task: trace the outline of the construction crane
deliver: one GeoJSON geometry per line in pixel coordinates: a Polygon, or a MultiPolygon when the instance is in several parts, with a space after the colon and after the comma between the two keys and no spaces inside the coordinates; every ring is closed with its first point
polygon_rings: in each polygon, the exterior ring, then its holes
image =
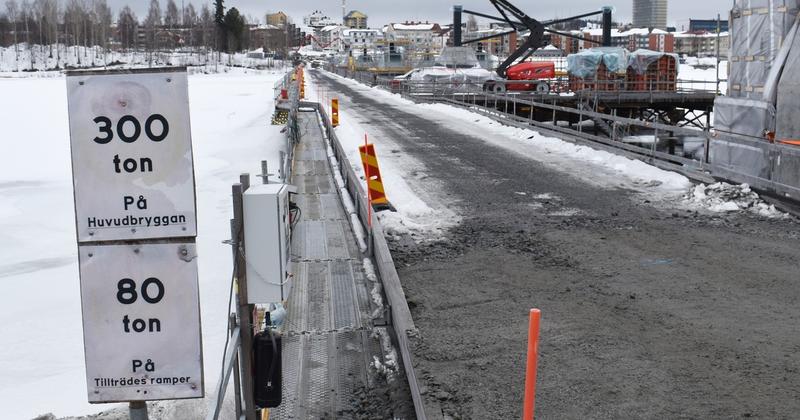
{"type": "Polygon", "coordinates": [[[502,16],[493,16],[475,11],[465,10],[460,6],[454,6],[454,45],[458,47],[468,43],[474,43],[515,33],[529,32],[528,36],[520,47],[513,51],[503,63],[499,65],[496,71],[501,78],[507,78],[507,72],[510,66],[518,60],[524,61],[542,46],[545,32],[600,45],[600,42],[571,34],[550,29],[549,26],[596,15],[603,14],[603,29],[602,46],[610,46],[611,39],[612,9],[608,7],[604,7],[600,10],[570,17],[551,20],[541,22],[529,16],[507,0],[488,0],[502,16]],[[468,40],[462,42],[461,35],[461,13],[465,13],[491,20],[507,23],[512,29],[505,32],[468,40]]]}

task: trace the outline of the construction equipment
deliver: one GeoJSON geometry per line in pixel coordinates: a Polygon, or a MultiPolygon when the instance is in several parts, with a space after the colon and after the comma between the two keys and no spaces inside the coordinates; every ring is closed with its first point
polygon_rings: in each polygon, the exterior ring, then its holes
{"type": "Polygon", "coordinates": [[[550,83],[547,81],[556,78],[555,63],[551,61],[545,61],[543,62],[523,62],[509,67],[506,72],[507,76],[507,81],[521,81],[517,83],[497,83],[494,80],[485,82],[484,90],[497,92],[510,91],[535,91],[538,93],[549,93],[551,88],[550,83]]]}
{"type": "MultiPolygon", "coordinates": [[[[504,79],[509,78],[509,72],[515,62],[523,62],[537,50],[543,46],[544,34],[549,33],[580,40],[590,43],[600,44],[600,42],[575,35],[550,29],[549,26],[595,15],[603,14],[603,30],[602,45],[609,46],[611,42],[611,14],[613,10],[609,7],[605,7],[600,10],[570,17],[544,21],[539,21],[526,14],[507,0],[488,0],[501,15],[500,17],[463,9],[459,6],[454,8],[454,22],[459,23],[460,29],[461,13],[465,13],[495,21],[505,22],[512,29],[506,32],[481,37],[462,42],[460,30],[455,33],[454,45],[459,46],[466,43],[473,43],[517,33],[521,34],[528,32],[527,37],[519,48],[512,52],[504,62],[500,64],[496,70],[497,75],[504,79]]],[[[522,68],[515,70],[521,73],[526,71],[522,68]]]]}

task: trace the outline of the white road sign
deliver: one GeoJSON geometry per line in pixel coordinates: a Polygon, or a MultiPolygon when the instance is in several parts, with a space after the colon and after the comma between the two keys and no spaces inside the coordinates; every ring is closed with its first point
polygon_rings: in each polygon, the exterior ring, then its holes
{"type": "Polygon", "coordinates": [[[204,397],[204,393],[196,247],[193,243],[114,245],[80,245],[79,252],[84,339],[89,403],[106,402],[190,398],[204,397]]]}
{"type": "Polygon", "coordinates": [[[73,72],[67,76],[68,102],[77,229],[79,242],[180,237],[196,237],[196,218],[193,165],[188,100],[188,84],[185,70],[130,70],[123,72],[73,72]]]}

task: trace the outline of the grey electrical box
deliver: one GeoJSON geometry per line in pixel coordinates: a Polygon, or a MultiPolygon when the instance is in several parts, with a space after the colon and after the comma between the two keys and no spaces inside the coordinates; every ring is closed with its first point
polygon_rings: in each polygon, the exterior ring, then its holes
{"type": "Polygon", "coordinates": [[[243,200],[245,249],[248,303],[255,304],[277,303],[287,299],[290,288],[289,265],[291,249],[290,238],[291,225],[289,203],[289,194],[293,187],[286,184],[264,184],[252,186],[244,193],[243,200]]]}

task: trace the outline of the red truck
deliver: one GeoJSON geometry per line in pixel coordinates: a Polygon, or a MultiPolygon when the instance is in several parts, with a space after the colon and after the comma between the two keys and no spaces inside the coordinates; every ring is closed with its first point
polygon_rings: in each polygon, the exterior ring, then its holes
{"type": "Polygon", "coordinates": [[[506,71],[506,83],[498,83],[498,80],[493,80],[487,81],[484,85],[484,89],[488,91],[498,92],[511,91],[535,91],[541,93],[547,93],[551,90],[548,81],[556,78],[555,63],[548,61],[542,62],[523,62],[509,67],[506,71]],[[508,83],[514,81],[532,81],[529,83],[508,83]]]}

